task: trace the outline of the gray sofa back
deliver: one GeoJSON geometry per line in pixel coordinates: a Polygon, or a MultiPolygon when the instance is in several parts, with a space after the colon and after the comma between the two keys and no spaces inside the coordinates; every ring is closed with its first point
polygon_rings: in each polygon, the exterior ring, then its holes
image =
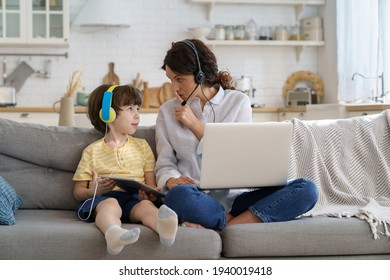
{"type": "MultiPolygon", "coordinates": [[[[56,126],[48,127],[37,124],[26,124],[0,118],[0,173],[15,189],[24,201],[21,208],[30,209],[38,209],[36,208],[71,210],[76,209],[79,203],[73,198],[73,184],[72,178],[76,169],[83,150],[87,145],[103,136],[94,129],[56,126]]],[[[134,136],[146,139],[155,153],[155,132],[153,127],[140,127],[134,136]]]]}

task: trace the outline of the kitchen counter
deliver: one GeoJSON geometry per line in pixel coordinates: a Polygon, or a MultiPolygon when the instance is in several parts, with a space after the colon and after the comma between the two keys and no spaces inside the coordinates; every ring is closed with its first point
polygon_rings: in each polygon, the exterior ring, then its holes
{"type": "MultiPolygon", "coordinates": [[[[44,113],[48,113],[59,112],[59,106],[54,109],[51,107],[0,107],[0,112],[29,112],[34,113],[32,112],[44,113]]],[[[143,113],[153,113],[158,112],[158,108],[142,108],[141,111],[143,113]]],[[[86,113],[86,107],[79,106],[75,106],[75,113],[86,113]]]]}
{"type": "MultiPolygon", "coordinates": [[[[59,107],[54,110],[52,107],[0,107],[0,112],[31,112],[48,113],[59,112],[59,107]]],[[[261,112],[267,113],[290,112],[304,112],[306,111],[304,107],[300,108],[291,108],[265,107],[263,108],[253,108],[253,112],[256,113],[263,113],[261,112]]],[[[141,108],[140,112],[143,113],[156,113],[158,112],[158,108],[141,108]]],[[[86,113],[86,107],[76,106],[75,107],[75,113],[86,113]]]]}
{"type": "MultiPolygon", "coordinates": [[[[350,112],[359,111],[381,111],[385,110],[390,109],[390,104],[351,104],[349,105],[344,105],[345,109],[350,112]]],[[[55,110],[51,107],[0,107],[0,112],[35,112],[46,113],[59,112],[59,106],[55,110]]],[[[290,108],[286,107],[265,107],[263,108],[253,108],[253,113],[268,113],[291,112],[306,112],[306,107],[294,107],[290,108]]],[[[140,112],[145,113],[158,113],[158,108],[141,108],[140,112]]],[[[75,106],[75,113],[86,113],[86,107],[80,106],[75,106]]]]}
{"type": "Polygon", "coordinates": [[[381,111],[385,110],[390,109],[390,104],[353,104],[349,105],[344,105],[346,109],[346,111],[350,112],[359,111],[381,111]]]}

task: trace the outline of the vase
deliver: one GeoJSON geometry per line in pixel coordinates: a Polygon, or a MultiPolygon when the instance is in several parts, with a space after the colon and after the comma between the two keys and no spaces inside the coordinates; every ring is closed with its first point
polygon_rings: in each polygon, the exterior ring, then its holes
{"type": "Polygon", "coordinates": [[[75,121],[74,117],[75,113],[74,108],[74,101],[72,97],[62,97],[60,101],[60,105],[59,122],[59,126],[75,126],[75,121]]]}

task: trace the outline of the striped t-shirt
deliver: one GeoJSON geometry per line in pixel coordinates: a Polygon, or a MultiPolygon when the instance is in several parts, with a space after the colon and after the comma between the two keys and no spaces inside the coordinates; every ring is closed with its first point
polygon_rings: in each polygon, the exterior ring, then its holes
{"type": "Polygon", "coordinates": [[[96,172],[101,176],[111,176],[129,178],[145,183],[144,172],[154,171],[155,165],[155,157],[148,143],[143,139],[128,136],[128,141],[122,147],[116,148],[111,148],[106,145],[103,138],[94,142],[85,148],[73,178],[74,181],[92,180],[92,171],[96,172]]]}

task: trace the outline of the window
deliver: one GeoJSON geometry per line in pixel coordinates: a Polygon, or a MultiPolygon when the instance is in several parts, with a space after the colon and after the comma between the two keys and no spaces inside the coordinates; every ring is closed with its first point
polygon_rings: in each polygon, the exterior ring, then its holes
{"type": "MultiPolygon", "coordinates": [[[[390,88],[390,1],[386,0],[344,0],[337,2],[337,65],[339,84],[338,93],[339,91],[338,99],[340,103],[364,103],[383,102],[383,96],[390,88]]],[[[387,103],[390,103],[390,97],[387,95],[387,103]]]]}

